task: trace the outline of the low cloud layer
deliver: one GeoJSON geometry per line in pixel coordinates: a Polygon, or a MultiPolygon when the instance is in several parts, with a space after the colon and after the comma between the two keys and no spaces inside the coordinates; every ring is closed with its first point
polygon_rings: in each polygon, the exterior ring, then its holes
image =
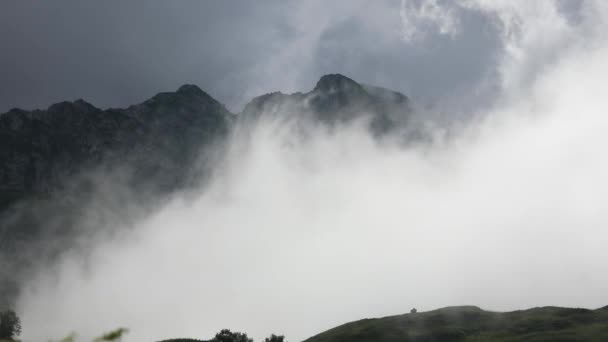
{"type": "MultiPolygon", "coordinates": [[[[455,17],[448,26],[443,15],[481,15],[494,21],[501,47],[496,70],[499,96],[477,121],[447,135],[435,129],[433,143],[404,146],[389,139],[378,141],[356,124],[333,133],[317,130],[303,140],[293,136],[289,126],[263,121],[249,137],[234,136],[233,147],[215,180],[194,199],[176,199],[155,214],[113,238],[98,242],[87,259],[69,254],[56,268],[40,274],[20,299],[19,310],[23,315],[24,341],[39,341],[76,331],[84,338],[99,334],[100,330],[121,326],[131,327],[130,340],[145,341],[184,336],[207,338],[223,327],[247,332],[258,339],[273,332],[287,335],[289,341],[297,341],[349,320],[403,313],[414,307],[424,310],[451,305],[470,304],[493,310],[509,310],[545,305],[599,307],[607,304],[608,271],[605,228],[608,223],[608,160],[606,156],[608,120],[603,88],[608,75],[608,45],[604,37],[608,8],[600,1],[587,1],[577,9],[579,16],[574,21],[554,2],[490,2],[480,1],[453,2],[456,7],[439,1],[429,1],[432,11],[416,18],[431,28],[438,23],[437,36],[462,35],[462,29],[456,30],[463,17],[455,17]]],[[[401,14],[404,26],[412,22],[405,10],[412,11],[407,3],[401,14]]]]}

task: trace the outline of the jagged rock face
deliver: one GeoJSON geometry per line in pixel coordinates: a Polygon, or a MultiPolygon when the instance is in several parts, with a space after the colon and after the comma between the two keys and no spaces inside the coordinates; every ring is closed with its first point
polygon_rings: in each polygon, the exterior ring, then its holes
{"type": "Polygon", "coordinates": [[[254,98],[236,119],[223,105],[194,85],[184,85],[175,92],[161,93],[142,103],[123,109],[102,110],[81,100],[57,103],[46,110],[25,111],[16,109],[0,115],[0,210],[20,198],[35,195],[46,195],[63,186],[74,174],[102,164],[127,165],[133,169],[133,182],[146,181],[165,191],[178,187],[186,175],[185,171],[194,160],[200,149],[225,136],[234,122],[256,120],[263,116],[314,121],[334,125],[362,118],[369,118],[371,128],[378,133],[405,124],[411,112],[408,98],[402,94],[381,88],[362,85],[342,75],[323,75],[311,92],[290,94],[273,93],[254,98]]]}
{"type": "Polygon", "coordinates": [[[138,105],[129,107],[121,112],[136,118],[141,122],[146,123],[146,133],[145,144],[140,145],[132,160],[135,165],[145,165],[137,169],[136,180],[153,180],[155,182],[146,181],[147,186],[155,185],[163,191],[167,191],[184,186],[192,175],[187,172],[192,170],[197,157],[201,157],[201,150],[226,137],[234,118],[234,114],[230,113],[223,105],[194,85],[184,85],[174,93],[161,93],[138,105]],[[151,155],[155,156],[153,165],[149,163],[151,155]]]}
{"type": "Polygon", "coordinates": [[[233,116],[218,102],[194,85],[182,86],[177,92],[159,94],[144,103],[124,109],[101,110],[81,100],[73,102],[64,102],[53,105],[46,110],[31,111],[13,110],[0,116],[0,195],[0,206],[9,204],[16,199],[30,194],[47,194],[64,185],[67,178],[87,168],[95,167],[103,162],[128,165],[134,169],[134,181],[146,179],[150,182],[163,183],[168,187],[178,184],[188,163],[192,162],[201,147],[226,134],[233,116]]]}
{"type": "Polygon", "coordinates": [[[34,193],[47,193],[60,184],[64,176],[69,175],[85,165],[100,161],[105,153],[118,152],[128,146],[132,146],[138,137],[142,136],[143,124],[136,119],[120,113],[102,111],[82,101],[66,102],[53,105],[48,110],[29,112],[14,110],[0,116],[0,193],[11,194],[17,197],[34,193]]]}
{"type": "Polygon", "coordinates": [[[337,124],[350,122],[359,119],[368,119],[373,132],[382,133],[394,128],[403,126],[411,113],[409,100],[405,95],[382,88],[369,86],[360,84],[349,78],[338,74],[324,75],[317,83],[313,90],[307,93],[282,94],[278,92],[264,95],[253,99],[244,109],[241,116],[244,121],[258,120],[262,117],[268,117],[281,120],[305,120],[324,123],[333,126],[337,124]]]}
{"type": "Polygon", "coordinates": [[[111,215],[120,216],[126,214],[131,201],[137,200],[153,202],[201,177],[211,166],[197,164],[203,148],[221,143],[228,134],[233,117],[222,105],[197,87],[188,85],[175,92],[161,93],[142,103],[125,109],[101,110],[81,100],[54,104],[46,110],[25,111],[16,109],[0,115],[0,262],[7,263],[0,266],[0,283],[0,308],[10,302],[20,278],[33,260],[51,260],[81,234],[97,228],[83,212],[101,192],[112,192],[105,202],[111,215]],[[44,243],[48,240],[63,242],[59,244],[44,243]],[[109,186],[113,189],[102,189],[109,186]]]}

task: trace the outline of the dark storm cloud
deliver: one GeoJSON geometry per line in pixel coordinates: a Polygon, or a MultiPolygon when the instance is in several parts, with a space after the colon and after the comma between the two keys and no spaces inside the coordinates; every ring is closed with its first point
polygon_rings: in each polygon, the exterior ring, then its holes
{"type": "MultiPolygon", "coordinates": [[[[435,34],[416,44],[403,42],[400,31],[392,30],[393,36],[387,40],[386,32],[366,32],[359,21],[351,19],[338,23],[324,32],[317,47],[315,68],[326,74],[335,70],[348,74],[357,75],[358,80],[400,90],[406,93],[418,102],[429,103],[440,101],[443,103],[457,101],[465,92],[469,93],[482,79],[491,79],[492,67],[497,64],[496,57],[501,47],[496,38],[498,33],[488,18],[474,12],[463,12],[461,16],[462,30],[457,37],[435,34]]],[[[462,99],[461,105],[468,99],[462,99]]],[[[474,102],[479,103],[480,99],[474,102]]]]}
{"type": "MultiPolygon", "coordinates": [[[[175,88],[181,84],[190,82],[197,83],[226,102],[231,102],[243,83],[239,78],[251,65],[252,61],[266,58],[267,50],[261,48],[264,42],[278,41],[285,38],[278,18],[270,21],[264,17],[273,15],[271,10],[258,8],[251,2],[224,1],[220,2],[175,2],[157,1],[137,2],[130,1],[90,2],[86,4],[80,1],[20,2],[2,2],[0,37],[3,47],[0,57],[0,72],[3,80],[0,92],[0,108],[7,109],[14,106],[31,107],[45,106],[54,101],[83,97],[101,106],[118,106],[140,101],[156,92],[175,88]]],[[[283,5],[268,3],[270,9],[279,9],[283,5]]]]}
{"type": "Polygon", "coordinates": [[[467,90],[491,73],[498,47],[495,31],[487,18],[473,12],[463,14],[461,35],[455,36],[430,35],[417,45],[403,41],[398,1],[369,2],[351,1],[332,2],[252,1],[115,1],[89,2],[62,0],[49,2],[37,1],[3,2],[0,6],[0,40],[2,47],[0,58],[0,112],[14,107],[41,108],[58,101],[83,98],[100,107],[123,106],[141,101],[160,91],[172,90],[185,83],[195,83],[236,111],[252,96],[275,90],[293,91],[309,89],[321,74],[340,72],[362,82],[378,84],[405,92],[420,103],[446,101],[467,90]]]}

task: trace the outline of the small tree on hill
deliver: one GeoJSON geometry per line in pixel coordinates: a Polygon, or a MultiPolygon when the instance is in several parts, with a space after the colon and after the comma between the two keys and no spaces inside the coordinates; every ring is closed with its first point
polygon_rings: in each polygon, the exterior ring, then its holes
{"type": "Polygon", "coordinates": [[[212,342],[253,342],[253,339],[249,338],[246,333],[235,332],[231,332],[231,331],[227,329],[223,329],[218,333],[216,335],[211,341],[212,342]]]}
{"type": "Polygon", "coordinates": [[[6,339],[11,340],[15,338],[20,335],[21,331],[21,323],[19,318],[16,313],[12,310],[8,310],[0,313],[0,339],[6,339]]]}
{"type": "Polygon", "coordinates": [[[264,342],[285,342],[285,337],[282,335],[276,336],[278,335],[273,334],[272,335],[264,340],[264,342]]]}

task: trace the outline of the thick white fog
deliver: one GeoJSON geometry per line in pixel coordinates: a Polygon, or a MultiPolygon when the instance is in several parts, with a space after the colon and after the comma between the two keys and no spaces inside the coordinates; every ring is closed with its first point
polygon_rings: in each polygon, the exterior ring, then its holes
{"type": "Polygon", "coordinates": [[[601,0],[582,3],[577,19],[568,18],[554,2],[458,1],[448,9],[439,1],[404,3],[400,14],[404,21],[405,43],[415,45],[415,24],[449,35],[458,33],[458,11],[479,11],[491,16],[502,29],[504,51],[496,67],[501,90],[491,110],[473,114],[467,125],[446,136],[437,128],[434,143],[403,146],[388,139],[378,142],[356,124],[331,133],[319,130],[302,142],[286,126],[262,122],[246,143],[237,135],[226,161],[211,184],[194,199],[177,198],[132,229],[111,239],[101,239],[88,260],[70,253],[57,268],[41,272],[18,300],[26,341],[43,341],[76,331],[83,341],[118,326],[130,327],[129,341],[151,341],[174,337],[209,338],[223,327],[246,332],[257,340],[271,333],[285,334],[290,341],[298,341],[339,324],[356,319],[404,313],[415,307],[421,311],[452,305],[476,305],[489,310],[509,310],[549,305],[596,308],[608,304],[608,152],[608,104],[605,89],[608,78],[607,5],[601,0]]]}

